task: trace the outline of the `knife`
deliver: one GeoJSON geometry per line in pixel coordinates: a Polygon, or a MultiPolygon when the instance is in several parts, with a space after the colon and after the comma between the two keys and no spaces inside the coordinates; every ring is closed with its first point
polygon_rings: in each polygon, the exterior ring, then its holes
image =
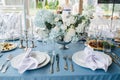
{"type": "Polygon", "coordinates": [[[56,63],[57,61],[56,67],[56,71],[59,72],[60,71],[59,64],[59,54],[56,54],[56,63]]]}
{"type": "Polygon", "coordinates": [[[53,70],[54,62],[54,55],[52,55],[50,62],[51,66],[50,67],[50,72],[51,74],[54,73],[54,68],[53,70]]]}

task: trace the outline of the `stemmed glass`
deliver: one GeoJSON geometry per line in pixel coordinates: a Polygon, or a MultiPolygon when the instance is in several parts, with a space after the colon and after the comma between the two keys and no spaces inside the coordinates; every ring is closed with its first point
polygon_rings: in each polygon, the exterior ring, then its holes
{"type": "Polygon", "coordinates": [[[2,44],[1,46],[0,44],[0,57],[2,57],[3,53],[1,53],[3,48],[2,44]]]}
{"type": "Polygon", "coordinates": [[[0,16],[2,20],[1,26],[0,27],[1,27],[1,31],[0,32],[1,32],[1,36],[2,42],[5,42],[6,38],[6,34],[7,26],[5,22],[4,16],[0,16]]]}
{"type": "Polygon", "coordinates": [[[101,38],[102,34],[102,30],[100,25],[98,26],[96,26],[94,30],[95,30],[95,33],[94,33],[96,40],[97,44],[96,44],[98,48],[99,44],[98,42],[101,38]]]}

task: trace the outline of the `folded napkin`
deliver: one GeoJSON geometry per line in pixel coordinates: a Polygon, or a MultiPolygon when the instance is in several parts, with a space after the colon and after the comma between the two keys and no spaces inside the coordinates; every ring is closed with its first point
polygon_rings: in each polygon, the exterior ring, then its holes
{"type": "Polygon", "coordinates": [[[19,65],[17,67],[19,73],[23,73],[27,70],[29,69],[33,69],[37,68],[38,64],[38,61],[34,58],[30,56],[31,50],[31,48],[28,48],[24,54],[25,54],[21,60],[19,65]]]}
{"type": "Polygon", "coordinates": [[[100,69],[106,70],[104,71],[106,72],[109,66],[112,62],[112,58],[111,60],[110,56],[107,55],[102,52],[96,51],[95,51],[91,48],[90,47],[86,47],[84,50],[85,56],[85,62],[87,67],[93,70],[100,69]]]}

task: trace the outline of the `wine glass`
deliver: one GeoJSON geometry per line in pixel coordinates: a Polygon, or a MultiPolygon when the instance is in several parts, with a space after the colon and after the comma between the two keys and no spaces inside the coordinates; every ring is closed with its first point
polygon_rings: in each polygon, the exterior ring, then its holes
{"type": "Polygon", "coordinates": [[[0,45],[0,56],[1,58],[3,54],[2,51],[3,47],[4,46],[0,45]]]}

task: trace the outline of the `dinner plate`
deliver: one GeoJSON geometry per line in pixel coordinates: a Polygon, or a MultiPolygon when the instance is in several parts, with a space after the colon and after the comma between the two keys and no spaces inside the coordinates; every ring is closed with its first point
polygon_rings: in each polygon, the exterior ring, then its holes
{"type": "MultiPolygon", "coordinates": [[[[90,68],[86,65],[85,60],[85,56],[86,56],[84,52],[85,51],[78,51],[80,52],[75,52],[77,53],[73,54],[72,58],[73,62],[74,62],[78,65],[83,67],[90,68]]],[[[111,59],[108,55],[101,53],[105,59],[107,56],[110,62],[108,62],[109,66],[111,63],[111,59]]]]}
{"type": "Polygon", "coordinates": [[[10,37],[0,36],[0,40],[6,40],[10,41],[15,40],[15,41],[20,39],[20,36],[12,37],[10,37]]]}
{"type": "Polygon", "coordinates": [[[5,52],[13,50],[17,48],[17,44],[16,43],[8,42],[2,42],[4,43],[0,43],[1,48],[2,46],[2,51],[0,52],[5,52]]]}
{"type": "MultiPolygon", "coordinates": [[[[37,68],[34,69],[36,69],[40,68],[48,64],[50,60],[50,56],[46,53],[45,52],[33,51],[31,54],[32,57],[35,58],[38,62],[39,63],[37,68]]],[[[13,68],[17,68],[18,64],[22,58],[25,54],[23,53],[15,57],[11,60],[11,65],[13,68]]],[[[33,70],[31,69],[30,69],[28,70],[33,70]]]]}

